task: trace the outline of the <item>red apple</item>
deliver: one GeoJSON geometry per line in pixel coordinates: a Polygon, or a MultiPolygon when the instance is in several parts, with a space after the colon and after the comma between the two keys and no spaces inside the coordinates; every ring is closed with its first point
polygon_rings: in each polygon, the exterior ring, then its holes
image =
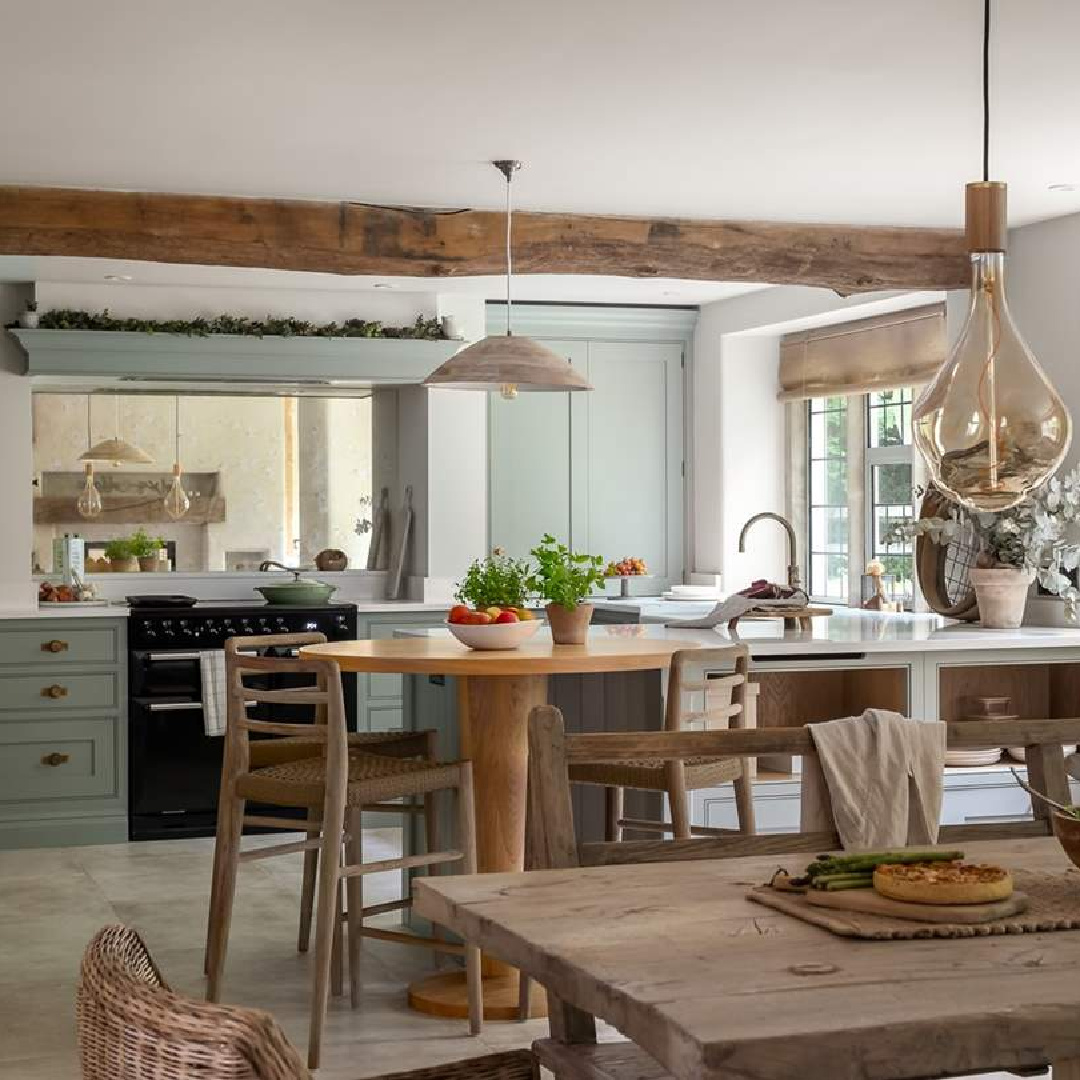
{"type": "Polygon", "coordinates": [[[465,605],[459,604],[451,608],[448,615],[448,621],[453,624],[463,624],[467,622],[468,617],[471,613],[469,608],[465,605]]]}
{"type": "Polygon", "coordinates": [[[494,621],[498,624],[509,624],[519,622],[519,619],[515,611],[510,610],[503,610],[500,614],[494,621]]]}

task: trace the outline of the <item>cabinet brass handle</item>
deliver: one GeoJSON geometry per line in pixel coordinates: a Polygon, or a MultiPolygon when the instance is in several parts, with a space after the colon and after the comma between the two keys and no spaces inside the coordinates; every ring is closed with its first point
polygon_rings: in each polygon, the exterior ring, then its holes
{"type": "Polygon", "coordinates": [[[41,695],[52,699],[59,699],[68,696],[68,688],[59,684],[54,684],[50,686],[42,688],[41,695]]]}
{"type": "Polygon", "coordinates": [[[53,752],[45,755],[41,759],[41,764],[50,767],[57,767],[70,761],[70,755],[58,752],[53,752]]]}
{"type": "Polygon", "coordinates": [[[69,646],[68,642],[58,639],[55,639],[45,642],[41,646],[41,651],[57,653],[68,650],[69,646]]]}

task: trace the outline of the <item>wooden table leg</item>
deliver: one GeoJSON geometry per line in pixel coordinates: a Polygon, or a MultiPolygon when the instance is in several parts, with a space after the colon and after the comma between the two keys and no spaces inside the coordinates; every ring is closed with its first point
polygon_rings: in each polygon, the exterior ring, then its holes
{"type": "MultiPolygon", "coordinates": [[[[548,703],[548,679],[547,675],[494,677],[478,676],[458,679],[458,712],[462,757],[472,760],[477,820],[477,852],[479,872],[514,872],[523,870],[528,760],[528,717],[532,708],[548,703]]],[[[409,987],[409,1003],[414,1009],[433,1015],[467,1017],[467,997],[463,972],[447,972],[420,980],[409,987]]],[[[493,957],[483,957],[484,1019],[515,1020],[518,1014],[518,971],[493,957]]],[[[546,1000],[541,988],[535,988],[530,1015],[537,1018],[546,1015],[546,1000]]]]}

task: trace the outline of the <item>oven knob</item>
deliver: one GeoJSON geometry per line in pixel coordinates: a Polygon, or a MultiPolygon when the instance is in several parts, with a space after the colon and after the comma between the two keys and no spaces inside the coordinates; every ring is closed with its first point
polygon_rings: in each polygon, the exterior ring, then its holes
{"type": "Polygon", "coordinates": [[[162,635],[169,638],[175,637],[175,631],[171,623],[165,622],[162,627],[162,635]]]}
{"type": "Polygon", "coordinates": [[[154,642],[157,638],[157,632],[151,629],[144,630],[142,635],[144,640],[148,642],[154,642]]]}
{"type": "Polygon", "coordinates": [[[283,631],[288,629],[287,623],[285,618],[281,616],[278,616],[275,621],[276,625],[278,629],[283,631]]]}

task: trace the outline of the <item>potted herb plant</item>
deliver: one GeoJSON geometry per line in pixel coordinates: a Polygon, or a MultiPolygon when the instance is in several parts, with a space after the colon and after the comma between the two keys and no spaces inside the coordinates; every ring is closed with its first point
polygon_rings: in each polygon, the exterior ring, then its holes
{"type": "Polygon", "coordinates": [[[137,558],[139,570],[146,572],[153,572],[157,570],[159,565],[159,552],[164,546],[164,541],[161,537],[155,538],[150,537],[144,529],[138,529],[128,540],[132,557],[137,558]]]}
{"type": "Polygon", "coordinates": [[[28,300],[25,306],[25,310],[19,314],[19,323],[22,328],[29,329],[38,329],[40,317],[37,302],[33,300],[28,300]]]}
{"type": "Polygon", "coordinates": [[[547,602],[546,610],[553,640],[557,644],[584,644],[593,612],[593,605],[586,602],[594,587],[603,582],[603,559],[599,556],[571,552],[566,545],[559,543],[551,534],[546,534],[540,544],[530,552],[538,566],[529,583],[530,590],[540,594],[547,602]]]}
{"type": "Polygon", "coordinates": [[[976,541],[980,551],[969,577],[977,596],[981,624],[987,628],[1015,628],[1022,624],[1030,584],[1036,579],[1045,590],[1064,599],[1066,618],[1076,623],[1079,593],[1074,573],[1080,566],[1080,466],[1061,478],[1054,477],[1014,508],[997,513],[978,513],[952,503],[947,517],[930,517],[914,522],[905,530],[911,535],[927,534],[940,543],[962,536],[976,541]]]}
{"type": "Polygon", "coordinates": [[[112,572],[138,572],[140,568],[139,561],[133,550],[130,537],[115,538],[107,543],[104,550],[112,572]]]}
{"type": "Polygon", "coordinates": [[[529,615],[524,606],[530,587],[530,568],[527,561],[510,558],[501,548],[495,548],[492,554],[481,560],[475,560],[469,567],[457,588],[455,595],[460,604],[471,606],[470,616],[490,615],[493,620],[503,611],[513,611],[518,618],[529,615]]]}

